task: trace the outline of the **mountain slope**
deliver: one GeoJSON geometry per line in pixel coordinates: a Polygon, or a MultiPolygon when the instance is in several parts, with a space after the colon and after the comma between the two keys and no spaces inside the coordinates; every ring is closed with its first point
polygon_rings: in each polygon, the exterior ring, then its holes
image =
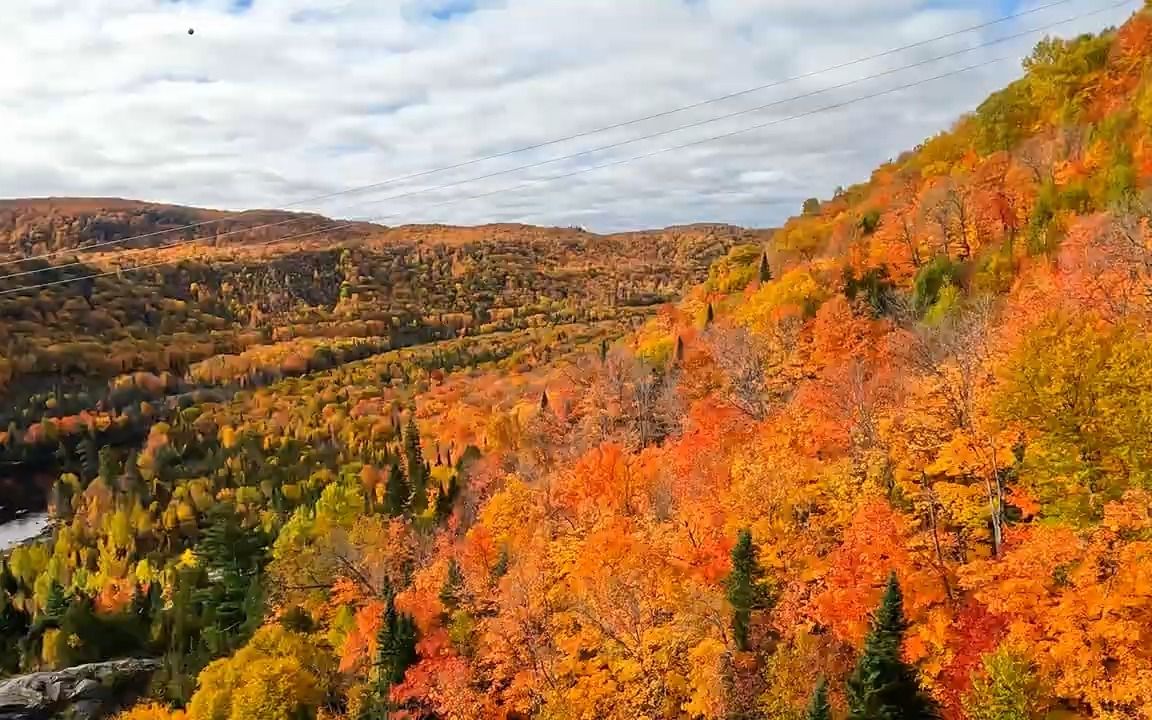
{"type": "MultiPolygon", "coordinates": [[[[1026,64],[1026,75],[953,127],[826,202],[812,201],[773,238],[771,251],[736,245],[679,304],[664,307],[614,348],[597,332],[531,333],[507,356],[451,339],[285,378],[226,398],[197,398],[126,453],[113,448],[100,456],[88,441],[53,490],[63,523],[51,546],[14,552],[3,577],[9,643],[26,664],[81,661],[124,645],[165,654],[155,696],[197,718],[283,717],[554,718],[801,718],[822,675],[837,717],[922,717],[933,703],[946,718],[1152,718],[1152,660],[1143,637],[1152,618],[1149,412],[1152,407],[1152,162],[1152,11],[1144,9],[1121,28],[1069,41],[1044,41],[1026,64]],[[33,618],[65,618],[38,635],[33,618]]],[[[174,717],[172,708],[150,706],[125,717],[174,717]]]]}

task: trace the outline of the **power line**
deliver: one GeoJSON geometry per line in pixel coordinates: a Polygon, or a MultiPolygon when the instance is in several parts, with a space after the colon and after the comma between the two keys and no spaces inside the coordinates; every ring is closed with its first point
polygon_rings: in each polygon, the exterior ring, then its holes
{"type": "Polygon", "coordinates": [[[741,110],[676,126],[672,128],[568,154],[435,186],[389,196],[376,200],[363,201],[359,204],[369,205],[398,200],[511,174],[618,148],[694,128],[773,108],[795,101],[812,97],[929,64],[1021,38],[1129,4],[1133,0],[1120,0],[1113,4],[1042,26],[991,40],[966,48],[826,87],[741,110]]]}
{"type": "MultiPolygon", "coordinates": [[[[367,192],[398,183],[538,149],[668,116],[838,70],[896,54],[1024,17],[1072,2],[1072,0],[1055,0],[1046,4],[1000,17],[996,19],[817,70],[804,73],[671,109],[550,140],[402,176],[393,177],[382,181],[315,196],[280,205],[280,210],[321,202],[343,196],[367,192]]],[[[218,224],[228,219],[236,219],[245,213],[237,213],[228,217],[202,221],[173,228],[91,244],[83,247],[54,251],[44,254],[0,262],[0,267],[27,261],[71,254],[79,250],[89,250],[218,224]]],[[[300,221],[304,218],[291,218],[284,220],[219,234],[218,238],[242,232],[273,228],[300,221]]]]}
{"type": "MultiPolygon", "coordinates": [[[[702,139],[667,147],[641,155],[583,168],[557,176],[530,180],[515,186],[510,186],[465,197],[447,200],[435,205],[447,205],[491,196],[569,178],[578,175],[641,160],[743,134],[775,125],[843,108],[856,103],[888,95],[993,64],[1013,59],[1010,55],[996,58],[877,92],[861,96],[815,109],[702,139]]],[[[68,278],[0,291],[1,296],[92,279],[181,262],[186,259],[182,258],[160,261],[73,278],[68,278]]],[[[259,247],[348,228],[354,226],[356,222],[347,222],[285,238],[276,238],[254,245],[259,247]]]]}
{"type": "MultiPolygon", "coordinates": [[[[1108,6],[955,51],[834,85],[718,116],[679,125],[675,127],[568,154],[425,188],[405,192],[376,200],[365,201],[359,204],[377,204],[414,197],[516,173],[623,147],[659,137],[761,111],[862,83],[1021,38],[1126,5],[1133,0],[1121,0],[1108,6]]],[[[84,265],[83,261],[77,260],[70,263],[0,275],[0,281],[73,266],[84,265]]],[[[299,222],[306,218],[294,218],[271,224],[234,230],[215,236],[221,237],[299,222]]],[[[125,253],[172,248],[194,243],[205,238],[190,238],[150,248],[128,249],[125,253]]]]}

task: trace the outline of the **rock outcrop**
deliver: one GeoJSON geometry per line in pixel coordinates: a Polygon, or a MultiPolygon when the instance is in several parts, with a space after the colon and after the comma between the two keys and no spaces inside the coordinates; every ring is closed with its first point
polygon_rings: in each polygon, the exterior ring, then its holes
{"type": "Polygon", "coordinates": [[[70,718],[74,720],[97,720],[108,716],[130,701],[147,683],[151,674],[161,666],[161,661],[152,659],[124,659],[77,666],[56,671],[33,673],[0,681],[0,720],[47,720],[51,718],[70,718]]]}

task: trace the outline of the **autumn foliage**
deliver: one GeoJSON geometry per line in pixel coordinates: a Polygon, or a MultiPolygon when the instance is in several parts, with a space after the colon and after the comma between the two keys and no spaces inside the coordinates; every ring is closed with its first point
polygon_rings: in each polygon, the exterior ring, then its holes
{"type": "MultiPolygon", "coordinates": [[[[1152,211],[1148,191],[1152,176],[1152,21],[1145,9],[1116,31],[1039,43],[1023,76],[954,126],[825,202],[811,201],[765,246],[735,244],[697,287],[618,343],[588,332],[564,354],[525,348],[500,366],[445,365],[408,375],[418,357],[378,356],[192,407],[176,424],[153,424],[128,467],[61,481],[70,520],[57,530],[53,547],[22,548],[7,559],[8,603],[30,617],[49,618],[69,604],[61,589],[83,589],[98,599],[97,618],[141,604],[137,585],[161,588],[158,633],[171,639],[181,602],[213,610],[194,638],[199,674],[176,703],[192,718],[662,719],[876,717],[1152,719],[1152,444],[1152,211]],[[220,554],[217,541],[239,528],[267,540],[249,553],[220,554]],[[247,634],[236,648],[213,633],[230,612],[247,634]],[[219,601],[185,599],[181,577],[211,596],[219,601]],[[233,571],[254,589],[219,589],[233,571]]],[[[41,645],[66,654],[77,631],[62,614],[41,645]]],[[[242,354],[196,367],[211,376],[258,359],[242,354]]],[[[428,352],[464,354],[466,346],[445,340],[428,352]]],[[[144,705],[124,718],[170,717],[144,705]]],[[[268,364],[300,361],[272,352],[268,364]]]]}

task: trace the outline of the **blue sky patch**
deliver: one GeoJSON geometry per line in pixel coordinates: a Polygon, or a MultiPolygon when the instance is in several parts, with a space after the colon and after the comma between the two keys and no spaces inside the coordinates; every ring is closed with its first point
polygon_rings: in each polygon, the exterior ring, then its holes
{"type": "Polygon", "coordinates": [[[410,18],[416,20],[443,22],[449,22],[469,15],[478,10],[479,0],[417,0],[408,3],[404,10],[404,14],[410,18]]]}

